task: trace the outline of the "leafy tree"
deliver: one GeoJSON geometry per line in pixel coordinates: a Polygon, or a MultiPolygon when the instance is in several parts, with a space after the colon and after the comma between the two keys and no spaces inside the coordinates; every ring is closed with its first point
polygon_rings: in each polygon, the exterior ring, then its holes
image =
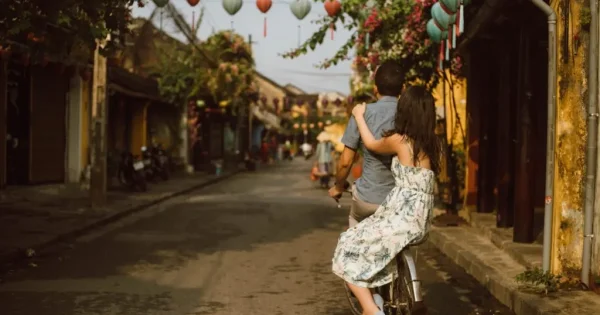
{"type": "Polygon", "coordinates": [[[38,0],[3,0],[2,7],[0,11],[0,44],[2,48],[24,53],[46,54],[58,59],[79,62],[87,62],[90,56],[90,51],[96,48],[96,41],[104,39],[110,36],[110,40],[104,52],[108,53],[121,44],[128,32],[128,24],[131,19],[131,8],[136,3],[141,6],[145,5],[142,0],[38,0]]]}

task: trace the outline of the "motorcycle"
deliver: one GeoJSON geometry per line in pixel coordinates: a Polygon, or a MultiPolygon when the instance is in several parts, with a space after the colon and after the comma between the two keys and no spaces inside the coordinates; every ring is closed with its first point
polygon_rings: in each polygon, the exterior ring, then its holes
{"type": "Polygon", "coordinates": [[[117,175],[120,182],[124,185],[130,187],[133,191],[138,190],[143,192],[147,190],[147,186],[144,174],[144,162],[139,160],[135,157],[129,152],[123,152],[121,157],[121,161],[119,166],[117,175]]]}
{"type": "Polygon", "coordinates": [[[168,156],[165,151],[160,144],[150,149],[151,155],[154,162],[155,170],[155,174],[161,177],[165,181],[169,179],[170,158],[168,156]]]}
{"type": "Polygon", "coordinates": [[[147,181],[155,181],[157,173],[155,162],[154,158],[153,158],[151,150],[147,150],[149,149],[145,146],[141,148],[141,153],[142,159],[144,166],[144,175],[147,181]]]}

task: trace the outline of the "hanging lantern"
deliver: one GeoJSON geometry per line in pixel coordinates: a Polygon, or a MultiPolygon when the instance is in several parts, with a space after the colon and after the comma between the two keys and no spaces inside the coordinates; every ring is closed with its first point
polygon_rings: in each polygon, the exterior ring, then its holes
{"type": "Polygon", "coordinates": [[[294,15],[298,20],[302,20],[310,13],[311,9],[311,4],[309,0],[294,0],[290,5],[291,10],[294,15]]]}
{"type": "Polygon", "coordinates": [[[223,0],[222,4],[224,9],[228,14],[232,16],[236,14],[242,8],[243,2],[242,0],[223,0]]]}
{"type": "Polygon", "coordinates": [[[440,0],[440,3],[443,8],[447,11],[448,11],[452,14],[455,14],[458,10],[459,9],[461,0],[440,0]]]}
{"type": "MultiPolygon", "coordinates": [[[[295,17],[299,20],[302,20],[310,13],[311,9],[311,2],[308,0],[295,0],[290,4],[290,8],[295,17]]],[[[302,45],[301,44],[301,27],[302,26],[298,25],[298,46],[302,45]]]]}
{"type": "Polygon", "coordinates": [[[433,5],[431,11],[432,16],[435,21],[440,25],[443,30],[447,30],[451,22],[451,15],[446,12],[442,7],[440,3],[438,2],[433,5]]]}
{"type": "Polygon", "coordinates": [[[447,31],[443,30],[441,25],[438,24],[435,20],[431,19],[430,19],[427,24],[427,32],[431,40],[436,43],[440,43],[441,41],[446,39],[448,35],[447,31]]]}
{"type": "MultiPolygon", "coordinates": [[[[169,0],[153,0],[154,3],[157,7],[162,8],[166,6],[168,4],[169,0]]],[[[198,4],[199,1],[197,1],[196,4],[192,4],[194,5],[198,4]]],[[[190,3],[191,5],[191,2],[190,3]]]]}
{"type": "MultiPolygon", "coordinates": [[[[256,3],[257,6],[260,11],[264,14],[266,14],[270,9],[272,5],[272,1],[270,0],[257,0],[256,3]]],[[[265,15],[264,20],[264,25],[263,29],[264,37],[268,36],[267,35],[267,18],[265,15]]]]}
{"type": "Polygon", "coordinates": [[[187,2],[188,2],[190,6],[194,7],[199,4],[200,0],[187,0],[187,2]]]}
{"type": "Polygon", "coordinates": [[[334,102],[334,103],[338,108],[342,103],[341,99],[337,98],[334,102]]]}
{"type": "Polygon", "coordinates": [[[329,104],[327,103],[329,103],[327,99],[323,99],[321,102],[322,106],[325,107],[329,104]]]}
{"type": "Polygon", "coordinates": [[[319,128],[322,128],[323,126],[323,122],[319,121],[317,124],[319,128]]]}
{"type": "Polygon", "coordinates": [[[298,129],[300,127],[298,123],[295,123],[293,126],[294,129],[298,129]]]}
{"type": "MultiPolygon", "coordinates": [[[[433,19],[442,30],[451,32],[451,25],[455,22],[456,16],[450,12],[445,10],[445,9],[439,1],[432,6],[431,12],[433,19]]],[[[446,49],[445,50],[445,60],[449,60],[450,39],[448,38],[445,45],[446,49]]]]}
{"type": "MultiPolygon", "coordinates": [[[[337,0],[326,0],[324,6],[327,13],[328,13],[329,17],[333,17],[337,16],[340,13],[341,9],[341,3],[337,0]]],[[[331,38],[333,41],[334,37],[334,25],[333,22],[330,26],[331,32],[331,38]]]]}
{"type": "Polygon", "coordinates": [[[309,126],[309,128],[313,129],[315,127],[314,123],[310,123],[309,126]]]}

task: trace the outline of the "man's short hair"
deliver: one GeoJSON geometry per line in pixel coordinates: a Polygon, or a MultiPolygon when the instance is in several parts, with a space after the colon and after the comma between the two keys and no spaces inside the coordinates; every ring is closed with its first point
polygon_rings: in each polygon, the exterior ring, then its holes
{"type": "Polygon", "coordinates": [[[404,74],[400,65],[400,64],[394,61],[388,60],[381,64],[377,69],[375,75],[375,84],[380,95],[387,96],[392,96],[397,97],[401,94],[404,81],[404,74]]]}

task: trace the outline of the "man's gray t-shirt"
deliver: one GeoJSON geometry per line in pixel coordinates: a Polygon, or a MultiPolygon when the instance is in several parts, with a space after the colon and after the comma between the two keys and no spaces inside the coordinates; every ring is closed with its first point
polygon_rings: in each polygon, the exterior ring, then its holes
{"type": "MultiPolygon", "coordinates": [[[[357,197],[362,201],[374,204],[381,204],[395,185],[395,183],[391,169],[391,163],[393,155],[380,155],[366,149],[360,138],[360,134],[354,117],[351,117],[342,139],[342,143],[353,150],[357,150],[361,146],[363,152],[364,160],[362,176],[355,182],[357,197]]],[[[376,139],[380,139],[384,131],[393,129],[397,105],[397,98],[389,96],[383,96],[378,102],[367,105],[365,114],[364,115],[366,123],[376,139]]]]}

